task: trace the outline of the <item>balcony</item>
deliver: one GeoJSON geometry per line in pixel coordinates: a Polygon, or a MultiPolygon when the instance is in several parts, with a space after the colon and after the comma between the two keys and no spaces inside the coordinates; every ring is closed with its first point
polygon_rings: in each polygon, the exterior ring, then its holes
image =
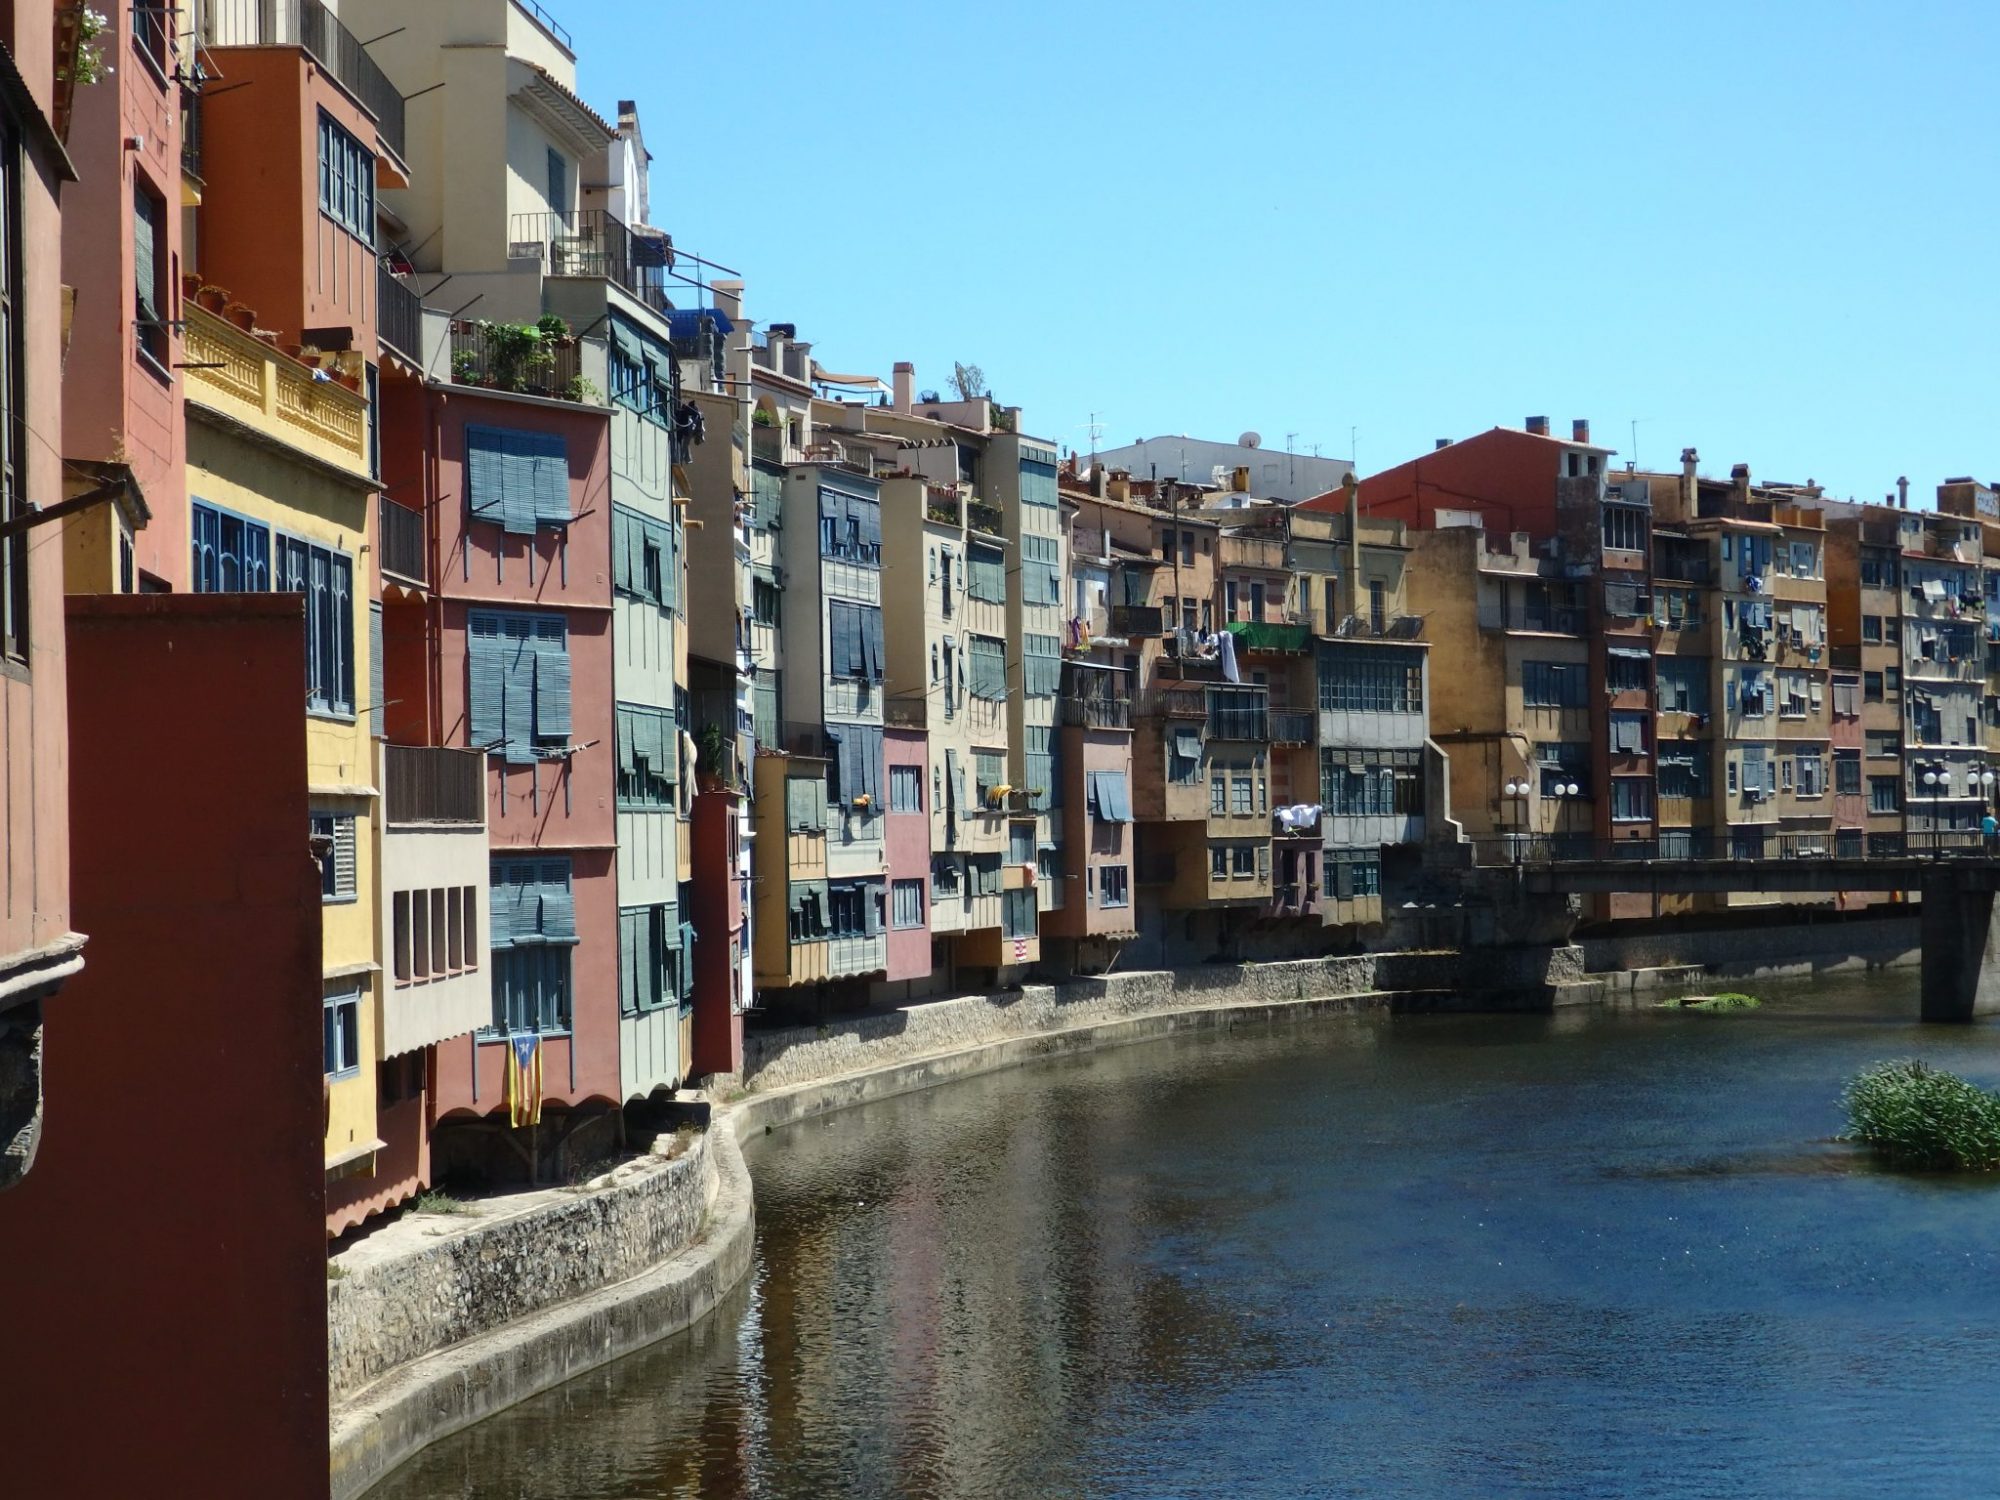
{"type": "Polygon", "coordinates": [[[240,46],[299,46],[312,55],[376,120],[381,142],[401,162],[407,161],[404,98],[359,42],[319,0],[210,0],[198,10],[202,46],[212,49],[240,46]]]}
{"type": "Polygon", "coordinates": [[[971,500],[966,507],[966,525],[974,532],[997,537],[1002,536],[1003,514],[999,507],[971,500]]]}
{"type": "Polygon", "coordinates": [[[1226,533],[1219,538],[1218,561],[1222,568],[1245,567],[1277,572],[1286,571],[1285,544],[1279,539],[1226,533]]]}
{"type": "Polygon", "coordinates": [[[964,527],[963,503],[956,486],[927,484],[925,488],[925,517],[927,521],[956,529],[964,527]]]}
{"type": "Polygon", "coordinates": [[[1207,688],[1205,684],[1159,687],[1142,694],[1138,702],[1138,712],[1145,717],[1205,719],[1208,714],[1207,688]]]}
{"type": "Polygon", "coordinates": [[[1318,717],[1315,712],[1295,709],[1272,709],[1269,714],[1270,740],[1274,746],[1310,746],[1316,742],[1318,717]]]}
{"type": "Polygon", "coordinates": [[[1132,638],[1162,635],[1167,629],[1165,611],[1158,605],[1112,605],[1109,614],[1111,634],[1132,638]]]}
{"type": "MultiPolygon", "coordinates": [[[[1380,639],[1408,641],[1421,638],[1424,622],[1423,616],[1400,614],[1379,616],[1349,615],[1340,621],[1332,633],[1339,639],[1380,639]]],[[[1550,611],[1549,618],[1568,619],[1568,623],[1552,625],[1508,625],[1509,629],[1553,629],[1570,633],[1581,633],[1584,628],[1584,610],[1550,611]]]]}
{"type": "Polygon", "coordinates": [[[187,402],[215,411],[313,456],[364,478],[370,471],[366,399],[354,387],[353,377],[310,366],[194,302],[184,303],[187,402]]]}
{"type": "Polygon", "coordinates": [[[386,264],[378,264],[378,333],[381,341],[413,363],[422,363],[422,299],[414,287],[390,272],[386,264]]]}
{"type": "Polygon", "coordinates": [[[385,818],[389,824],[480,824],[484,823],[486,798],[485,757],[480,751],[441,747],[383,745],[385,818]]]}
{"type": "Polygon", "coordinates": [[[1208,739],[1256,742],[1269,741],[1269,689],[1260,687],[1210,685],[1204,689],[1206,697],[1205,711],[1208,739]]]}
{"type": "Polygon", "coordinates": [[[1246,650],[1271,653],[1302,653],[1310,648],[1312,636],[1309,625],[1268,621],[1250,621],[1235,620],[1226,622],[1223,628],[1236,636],[1240,646],[1246,650]]]}
{"type": "Polygon", "coordinates": [[[184,86],[180,92],[182,145],[181,154],[181,167],[184,176],[197,186],[203,183],[203,167],[202,98],[200,90],[184,86]]]}
{"type": "Polygon", "coordinates": [[[509,233],[509,259],[537,258],[550,276],[606,279],[658,311],[672,309],[665,284],[675,260],[671,239],[665,232],[648,228],[634,229],[603,209],[563,213],[549,212],[512,215],[509,233]]]}
{"type": "Polygon", "coordinates": [[[1061,721],[1064,725],[1094,729],[1129,729],[1131,725],[1131,705],[1129,700],[1086,696],[1082,697],[1065,697],[1061,704],[1061,721]]]}
{"type": "Polygon", "coordinates": [[[454,321],[451,328],[451,378],[455,384],[561,400],[581,401],[584,395],[579,344],[575,339],[547,338],[536,326],[473,321],[454,321]]]}
{"type": "Polygon", "coordinates": [[[378,527],[382,571],[403,581],[421,587],[428,584],[424,519],[421,511],[393,501],[385,494],[379,497],[378,527]]]}

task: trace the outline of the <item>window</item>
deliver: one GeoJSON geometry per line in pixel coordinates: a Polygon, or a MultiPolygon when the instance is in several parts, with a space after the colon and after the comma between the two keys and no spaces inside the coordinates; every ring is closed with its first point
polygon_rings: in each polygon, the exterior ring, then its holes
{"type": "Polygon", "coordinates": [[[961,868],[956,858],[950,855],[936,855],[932,857],[931,878],[933,900],[958,897],[961,893],[963,884],[961,868]]]}
{"type": "Polygon", "coordinates": [[[1248,879],[1255,878],[1256,868],[1256,853],[1258,846],[1246,843],[1229,845],[1230,865],[1230,878],[1235,879],[1248,879]]]}
{"type": "Polygon", "coordinates": [[[1054,697],[1060,684],[1060,642],[1057,636],[1028,632],[1023,635],[1023,694],[1029,697],[1054,697]]]}
{"type": "Polygon", "coordinates": [[[1547,797],[1570,795],[1566,789],[1572,785],[1577,789],[1575,795],[1587,797],[1590,793],[1590,750],[1587,744],[1580,742],[1539,742],[1535,747],[1536,764],[1540,771],[1541,795],[1547,797]]]}
{"type": "Polygon", "coordinates": [[[1638,507],[1606,503],[1602,508],[1603,530],[1603,543],[1606,549],[1642,552],[1646,549],[1649,515],[1647,510],[1638,507]]]}
{"type": "Polygon", "coordinates": [[[1608,715],[1609,747],[1613,754],[1627,756],[1644,754],[1649,747],[1650,716],[1642,713],[1630,712],[1614,712],[1608,715]]]}
{"type": "Polygon", "coordinates": [[[1004,752],[974,750],[974,763],[977,801],[982,806],[992,806],[1000,789],[1007,784],[1004,752]]]}
{"type": "Polygon", "coordinates": [[[983,544],[973,544],[968,548],[967,559],[968,594],[972,599],[985,602],[1006,603],[1005,558],[1002,550],[983,544]]]}
{"type": "Polygon", "coordinates": [[[374,194],[375,160],[372,152],[322,110],[319,116],[319,206],[322,213],[369,246],[374,244],[376,215],[374,194]]]}
{"type": "Polygon", "coordinates": [[[1660,656],[1656,661],[1659,709],[1663,712],[1679,712],[1706,715],[1709,711],[1709,680],[1707,659],[1660,656]]]}
{"type": "MultiPolygon", "coordinates": [[[[472,746],[505,756],[509,764],[529,764],[550,748],[566,745],[570,734],[570,664],[563,616],[477,610],[468,614],[469,736],[472,746]]],[[[664,746],[659,766],[667,763],[664,746]]]]}
{"type": "Polygon", "coordinates": [[[881,532],[879,499],[822,485],[818,492],[821,556],[877,568],[880,562],[881,532]]]}
{"type": "Polygon", "coordinates": [[[1021,539],[1021,586],[1023,603],[1030,605],[1057,605],[1060,601],[1061,573],[1059,540],[1054,537],[1024,535],[1021,539]]]}
{"type": "Polygon", "coordinates": [[[1863,676],[1863,702],[1879,703],[1884,701],[1884,675],[1878,671],[1864,671],[1863,676]]]}
{"type": "Polygon", "coordinates": [[[621,1015],[631,1016],[657,1011],[678,998],[678,983],[684,940],[676,906],[660,905],[619,909],[619,994],[621,1015]]]}
{"type": "Polygon", "coordinates": [[[1036,936],[1036,893],[1031,889],[1022,888],[1007,891],[1002,895],[1001,932],[1003,938],[1030,938],[1036,936]]]}
{"type": "Polygon", "coordinates": [[[1228,876],[1228,853],[1225,846],[1211,846],[1211,881],[1226,880],[1228,876]]]}
{"type": "Polygon", "coordinates": [[[1376,749],[1348,750],[1325,748],[1321,750],[1321,801],[1326,812],[1338,815],[1367,816],[1422,816],[1424,809],[1420,751],[1376,749]]]}
{"type": "Polygon", "coordinates": [[[1379,646],[1323,647],[1316,666],[1321,711],[1354,711],[1416,713],[1423,712],[1423,669],[1421,653],[1379,646]]]}
{"type": "Polygon", "coordinates": [[[1893,730],[1870,730],[1866,732],[1865,753],[1869,758],[1897,758],[1900,754],[1900,734],[1893,730]]]}
{"type": "Polygon", "coordinates": [[[1824,758],[1818,754],[1801,754],[1795,757],[1795,790],[1800,797],[1818,797],[1825,793],[1825,781],[1824,758]]]}
{"type": "Polygon", "coordinates": [[[1024,445],[1020,450],[1019,475],[1020,500],[1023,505],[1053,508],[1059,505],[1057,481],[1057,454],[1052,450],[1024,445]]]}
{"type": "Polygon", "coordinates": [[[1784,718],[1803,718],[1808,716],[1811,706],[1810,697],[1812,688],[1817,685],[1804,674],[1784,673],[1779,676],[1780,702],[1780,716],[1784,718]]]}
{"type": "Polygon", "coordinates": [[[1219,765],[1212,765],[1210,770],[1211,816],[1223,816],[1227,814],[1228,806],[1228,783],[1227,766],[1219,765]]]}
{"type": "Polygon", "coordinates": [[[1022,789],[1030,807],[1037,811],[1046,811],[1060,802],[1060,780],[1056,764],[1056,744],[1051,726],[1027,724],[1023,726],[1023,769],[1025,783],[1022,789]]]}
{"type": "Polygon", "coordinates": [[[348,902],[357,898],[355,849],[356,821],[352,814],[312,813],[310,817],[311,834],[315,842],[325,840],[326,852],[318,856],[321,872],[322,903],[348,902]]]}
{"type": "Polygon", "coordinates": [[[1126,774],[1119,771],[1091,770],[1086,773],[1087,811],[1090,817],[1101,823],[1124,824],[1132,821],[1132,816],[1126,774]]]}
{"type": "Polygon", "coordinates": [[[337,1080],[357,1075],[360,1068],[360,991],[323,996],[323,1071],[327,1078],[337,1080]]]}
{"type": "Polygon", "coordinates": [[[1900,810],[1901,802],[1901,780],[1899,776],[1872,776],[1868,778],[1869,796],[1869,808],[1872,813],[1894,813],[1900,810]]]}
{"type": "Polygon", "coordinates": [[[1386,604],[1386,587],[1380,579],[1370,579],[1368,584],[1370,628],[1373,634],[1380,635],[1385,631],[1387,619],[1386,604]]]}
{"type": "Polygon", "coordinates": [[[882,768],[884,763],[884,731],[881,725],[852,723],[828,724],[825,731],[830,752],[825,780],[827,803],[841,819],[850,808],[865,818],[876,816],[883,808],[882,768]]]}
{"type": "Polygon", "coordinates": [[[1252,777],[1239,767],[1239,773],[1231,778],[1230,812],[1232,816],[1245,816],[1253,813],[1253,801],[1254,793],[1252,777]]]}
{"type": "Polygon", "coordinates": [[[1864,644],[1880,644],[1883,639],[1883,621],[1881,616],[1864,614],[1861,617],[1861,639],[1864,644]]]}
{"type": "Polygon", "coordinates": [[[1186,566],[1192,566],[1194,561],[1195,535],[1193,531],[1183,530],[1180,535],[1181,565],[1186,566]]]}
{"type": "Polygon", "coordinates": [[[1651,686],[1652,660],[1650,653],[1642,649],[1614,646],[1607,649],[1606,662],[1606,689],[1611,692],[1644,691],[1651,686]]]}
{"type": "Polygon", "coordinates": [[[1001,892],[1003,881],[1002,857],[995,853],[970,856],[967,861],[972,895],[976,897],[996,895],[1001,892]]]}
{"type": "Polygon", "coordinates": [[[1879,589],[1893,589],[1898,586],[1896,553],[1889,549],[1863,547],[1861,551],[1860,566],[1861,587],[1879,589]]]}
{"type": "Polygon", "coordinates": [[[1831,685],[1833,715],[1837,717],[1856,718],[1859,713],[1859,682],[1851,678],[1845,679],[1835,678],[1831,685]]]}
{"type": "Polygon", "coordinates": [[[351,560],[347,554],[293,536],[277,538],[273,590],[302,593],[307,597],[307,627],[308,711],[348,717],[354,712],[355,650],[351,560]]]}
{"type": "Polygon", "coordinates": [[[1707,744],[1677,744],[1670,747],[1663,746],[1660,751],[1657,771],[1659,797],[1664,798],[1688,799],[1707,797],[1710,792],[1710,750],[1707,744]]]}
{"type": "Polygon", "coordinates": [[[676,810],[680,768],[679,729],[670,710],[620,704],[615,706],[616,808],[623,811],[676,810]]]}
{"type": "MultiPolygon", "coordinates": [[[[20,325],[18,319],[20,287],[19,247],[20,243],[19,196],[22,165],[18,136],[0,117],[0,520],[19,518],[28,503],[24,488],[20,325]]],[[[29,643],[28,531],[0,542],[0,653],[18,662],[26,662],[29,643]]]]}
{"type": "Polygon", "coordinates": [[[570,218],[569,165],[566,158],[553,148],[548,148],[546,155],[546,168],[548,200],[552,211],[566,224],[570,218]]]}
{"type": "Polygon", "coordinates": [[[1005,642],[1001,639],[978,635],[968,636],[966,655],[970,665],[969,688],[971,696],[990,701],[1004,701],[1007,696],[1005,642]]]}
{"type": "Polygon", "coordinates": [[[1129,905],[1129,870],[1123,865],[1103,865],[1098,868],[1098,892],[1099,906],[1105,908],[1124,907],[1129,905]]]}
{"type": "MultiPolygon", "coordinates": [[[[670,522],[620,507],[612,508],[612,557],[614,590],[623,595],[668,610],[679,608],[682,566],[677,528],[670,522]]],[[[753,606],[771,609],[774,625],[778,594],[774,581],[753,580],[753,606]],[[757,590],[768,590],[768,603],[757,590]]],[[[560,524],[569,520],[566,512],[551,519],[560,524]]]]}
{"type": "Polygon", "coordinates": [[[756,576],[753,580],[753,619],[757,623],[777,628],[782,625],[782,591],[774,580],[756,576]]]}
{"type": "Polygon", "coordinates": [[[890,811],[901,813],[920,813],[924,811],[923,796],[923,781],[921,768],[911,765],[897,765],[889,767],[890,789],[890,811]]]}
{"type": "Polygon", "coordinates": [[[1036,850],[1035,827],[1033,822],[1022,821],[1009,824],[1007,861],[1014,865],[1029,866],[1036,864],[1036,850]]]}
{"type": "Polygon", "coordinates": [[[169,255],[164,202],[142,179],[134,178],[135,348],[155,374],[170,380],[168,326],[169,309],[167,280],[169,255]]]}
{"type": "Polygon", "coordinates": [[[1580,708],[1587,704],[1587,666],[1582,663],[1523,661],[1522,666],[1523,705],[1530,708],[1580,708]]]}
{"type": "Polygon", "coordinates": [[[1380,895],[1380,857],[1378,851],[1344,850],[1328,850],[1323,873],[1325,895],[1331,899],[1347,899],[1380,895]]]}
{"type": "Polygon", "coordinates": [[[267,592],[270,588],[270,527],[198,501],[191,504],[191,576],[193,592],[267,592]]]}
{"type": "Polygon", "coordinates": [[[891,926],[899,931],[924,927],[925,919],[923,881],[919,880],[895,880],[891,887],[891,926]]]}
{"type": "Polygon", "coordinates": [[[491,861],[490,883],[493,984],[493,1030],[503,1033],[567,1031],[571,1021],[570,977],[571,949],[578,942],[569,859],[505,858],[491,861]]]}
{"type": "Polygon", "coordinates": [[[1190,785],[1199,780],[1201,771],[1202,742],[1199,729],[1188,726],[1170,726],[1164,731],[1167,742],[1167,767],[1169,782],[1178,785],[1190,785]]]}
{"type": "Polygon", "coordinates": [[[873,683],[883,681],[885,660],[882,625],[882,612],[879,606],[861,604],[831,598],[827,604],[827,626],[830,676],[873,683]]]}
{"type": "Polygon", "coordinates": [[[1727,681],[1726,685],[1730,701],[1728,706],[1738,711],[1745,718],[1763,718],[1769,713],[1771,688],[1769,679],[1762,674],[1746,671],[1727,681]]]}
{"type": "Polygon", "coordinates": [[[1643,821],[1651,818],[1653,810],[1653,784],[1645,778],[1613,776],[1610,781],[1611,815],[1614,821],[1643,821]]]}

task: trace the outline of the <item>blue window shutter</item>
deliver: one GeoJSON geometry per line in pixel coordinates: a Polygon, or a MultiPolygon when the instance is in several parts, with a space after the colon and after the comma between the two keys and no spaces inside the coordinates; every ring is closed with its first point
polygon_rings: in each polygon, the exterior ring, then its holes
{"type": "Polygon", "coordinates": [[[383,648],[383,609],[380,601],[371,601],[369,605],[369,692],[368,707],[371,736],[379,738],[384,735],[385,703],[383,648]]]}
{"type": "Polygon", "coordinates": [[[465,430],[465,485],[470,513],[474,520],[502,523],[505,515],[506,475],[503,432],[495,428],[468,426],[465,430]]]}
{"type": "Polygon", "coordinates": [[[533,760],[533,699],[535,652],[528,621],[517,617],[502,617],[501,659],[504,677],[504,733],[509,764],[526,764],[533,760]]]}
{"type": "Polygon", "coordinates": [[[535,656],[535,732],[538,737],[567,739],[571,732],[570,660],[561,642],[552,646],[544,640],[535,656]]]}
{"type": "Polygon", "coordinates": [[[504,530],[509,534],[532,535],[536,527],[536,516],[533,435],[512,431],[499,433],[500,443],[499,465],[503,472],[501,518],[504,530]]]}
{"type": "Polygon", "coordinates": [[[468,634],[469,692],[469,738],[475,747],[497,749],[504,732],[504,694],[505,676],[504,645],[499,617],[476,613],[470,616],[468,634]]]}
{"type": "Polygon", "coordinates": [[[552,943],[574,943],[578,941],[570,879],[569,861],[543,861],[540,868],[541,931],[545,941],[552,943]]]}
{"type": "Polygon", "coordinates": [[[612,516],[612,555],[614,588],[629,592],[633,583],[628,535],[632,518],[626,512],[614,509],[612,516]]]}
{"type": "Polygon", "coordinates": [[[567,444],[562,434],[535,432],[517,434],[527,459],[526,469],[534,515],[538,524],[567,525],[571,518],[567,444]]]}
{"type": "Polygon", "coordinates": [[[868,657],[867,674],[872,681],[883,681],[885,671],[882,610],[878,607],[866,607],[862,613],[868,657]]]}

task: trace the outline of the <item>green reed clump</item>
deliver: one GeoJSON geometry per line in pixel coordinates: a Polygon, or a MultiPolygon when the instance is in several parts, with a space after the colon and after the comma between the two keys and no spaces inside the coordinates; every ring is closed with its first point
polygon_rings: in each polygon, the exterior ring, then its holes
{"type": "Polygon", "coordinates": [[[1709,1014],[1755,1009],[1761,1007],[1761,1001],[1756,997],[1740,992],[1724,992],[1707,996],[1671,998],[1661,1002],[1658,1008],[1679,1009],[1709,1014]]]}
{"type": "Polygon", "coordinates": [[[1986,1172],[2000,1170],[2000,1096],[1920,1061],[1907,1059],[1878,1063],[1852,1079],[1842,1094],[1849,1118],[1848,1138],[1867,1144],[1890,1165],[1910,1170],[1986,1172]]]}

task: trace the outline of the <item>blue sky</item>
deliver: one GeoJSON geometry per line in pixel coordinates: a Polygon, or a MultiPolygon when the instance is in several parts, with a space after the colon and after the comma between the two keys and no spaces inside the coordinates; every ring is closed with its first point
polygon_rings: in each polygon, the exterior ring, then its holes
{"type": "Polygon", "coordinates": [[[653,216],[686,247],[745,272],[753,317],[794,321],[828,368],[880,372],[908,357],[922,385],[944,385],[954,358],[981,364],[997,397],[1026,407],[1029,430],[1086,450],[1093,410],[1109,444],[1169,431],[1226,439],[1247,428],[1338,456],[1354,445],[1364,474],[1491,425],[1588,417],[1605,443],[1654,467],[1697,445],[1708,473],[1746,461],[1760,480],[1818,480],[1838,495],[1878,500],[1906,472],[1920,497],[1947,474],[1997,478],[1995,119],[1982,82],[2000,56],[2000,6],[1973,4],[1294,4],[1249,0],[1199,10],[1105,0],[711,6],[544,0],[576,37],[582,92],[608,114],[619,96],[638,100],[653,154],[653,216]]]}

